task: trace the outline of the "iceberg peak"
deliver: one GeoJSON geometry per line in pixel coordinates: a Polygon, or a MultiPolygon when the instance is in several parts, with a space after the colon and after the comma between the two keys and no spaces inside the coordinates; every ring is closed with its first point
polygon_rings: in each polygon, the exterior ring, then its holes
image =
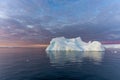
{"type": "Polygon", "coordinates": [[[92,42],[90,41],[87,43],[83,41],[82,41],[81,37],[71,38],[72,39],[67,39],[64,37],[56,37],[58,38],[54,38],[50,41],[50,45],[46,48],[46,51],[104,51],[105,50],[101,43],[98,41],[94,41],[92,42]]]}

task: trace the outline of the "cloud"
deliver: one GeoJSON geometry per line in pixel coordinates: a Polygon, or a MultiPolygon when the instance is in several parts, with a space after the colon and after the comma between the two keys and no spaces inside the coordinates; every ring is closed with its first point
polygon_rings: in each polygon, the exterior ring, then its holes
{"type": "Polygon", "coordinates": [[[34,28],[34,26],[32,25],[27,25],[27,28],[34,28]]]}
{"type": "Polygon", "coordinates": [[[13,0],[11,3],[11,0],[0,0],[0,35],[1,33],[0,39],[7,40],[21,40],[26,41],[41,42],[45,40],[48,41],[50,38],[60,36],[73,37],[82,36],[84,40],[85,39],[95,40],[98,39],[110,39],[109,37],[114,38],[112,39],[117,39],[120,37],[118,37],[119,31],[117,34],[115,30],[119,30],[120,22],[120,1],[118,0],[111,1],[109,0],[91,0],[93,1],[87,0],[39,0],[32,0],[28,1],[22,0],[13,0]]]}

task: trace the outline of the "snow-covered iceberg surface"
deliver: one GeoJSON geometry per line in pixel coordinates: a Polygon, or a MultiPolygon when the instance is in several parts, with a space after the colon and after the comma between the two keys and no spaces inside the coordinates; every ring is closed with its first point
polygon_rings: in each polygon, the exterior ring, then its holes
{"type": "Polygon", "coordinates": [[[87,43],[83,41],[82,41],[80,37],[69,39],[63,38],[65,37],[57,37],[59,38],[54,38],[50,41],[50,45],[46,48],[46,51],[104,51],[105,50],[101,43],[97,41],[93,41],[93,42],[90,41],[87,43]]]}

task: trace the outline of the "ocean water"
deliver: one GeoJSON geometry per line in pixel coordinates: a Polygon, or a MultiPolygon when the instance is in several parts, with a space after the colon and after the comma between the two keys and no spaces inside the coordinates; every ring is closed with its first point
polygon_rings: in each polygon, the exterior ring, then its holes
{"type": "Polygon", "coordinates": [[[107,50],[104,52],[74,52],[63,52],[65,51],[57,52],[53,51],[49,52],[45,52],[45,49],[43,48],[0,48],[0,80],[120,80],[120,50],[118,49],[111,49],[107,50]]]}

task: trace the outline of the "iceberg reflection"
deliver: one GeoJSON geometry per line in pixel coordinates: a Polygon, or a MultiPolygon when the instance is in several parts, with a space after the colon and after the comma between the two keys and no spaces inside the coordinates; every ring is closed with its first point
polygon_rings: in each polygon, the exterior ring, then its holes
{"type": "Polygon", "coordinates": [[[77,63],[81,63],[85,61],[83,60],[88,60],[93,62],[94,63],[99,63],[103,60],[102,59],[104,52],[87,52],[73,51],[47,51],[47,54],[50,60],[50,63],[63,65],[69,63],[74,63],[72,62],[77,63]]]}

